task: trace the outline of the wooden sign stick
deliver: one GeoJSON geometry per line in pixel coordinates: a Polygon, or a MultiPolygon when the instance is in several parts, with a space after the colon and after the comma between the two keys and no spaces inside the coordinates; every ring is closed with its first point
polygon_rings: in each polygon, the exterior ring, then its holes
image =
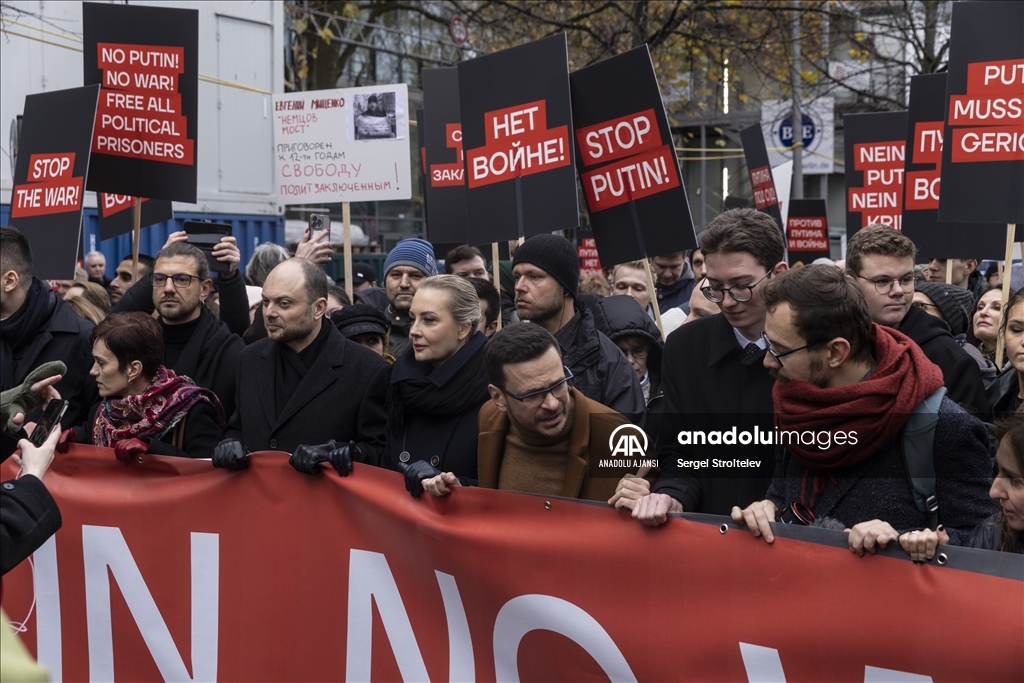
{"type": "Polygon", "coordinates": [[[502,330],[502,321],[500,307],[500,294],[501,290],[500,279],[499,256],[499,243],[493,242],[491,246],[492,267],[493,283],[495,288],[499,293],[499,309],[497,317],[497,330],[502,330]]]}
{"type": "MultiPolygon", "coordinates": [[[[1002,281],[1002,295],[1001,297],[1002,307],[1006,307],[1010,294],[1010,284],[1012,272],[1012,264],[1013,248],[1016,226],[1016,224],[1010,223],[1007,226],[1007,232],[1005,252],[1005,262],[1002,281]]],[[[998,335],[997,339],[996,358],[996,364],[997,370],[1001,370],[1003,365],[1004,345],[1003,335],[998,335]]]]}
{"type": "Polygon", "coordinates": [[[141,197],[134,197],[134,204],[133,227],[133,257],[132,274],[133,284],[138,281],[138,273],[140,246],[141,205],[141,197]]]}
{"type": "Polygon", "coordinates": [[[350,202],[343,202],[342,207],[343,229],[343,241],[344,251],[343,255],[344,275],[344,283],[345,289],[350,299],[354,301],[353,294],[352,257],[350,202]]]}

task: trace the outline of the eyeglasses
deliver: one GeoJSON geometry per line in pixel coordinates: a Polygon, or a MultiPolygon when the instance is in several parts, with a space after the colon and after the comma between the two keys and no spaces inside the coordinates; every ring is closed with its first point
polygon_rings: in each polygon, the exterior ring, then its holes
{"type": "Polygon", "coordinates": [[[897,282],[898,282],[903,292],[915,291],[915,275],[912,273],[908,273],[897,280],[889,277],[869,278],[857,275],[858,279],[863,279],[873,283],[876,292],[880,294],[889,294],[897,282]]]}
{"type": "Polygon", "coordinates": [[[914,306],[923,309],[933,308],[939,311],[939,307],[936,305],[918,301],[915,301],[911,304],[914,306]]]}
{"type": "Polygon", "coordinates": [[[753,289],[770,275],[771,271],[769,271],[752,285],[739,285],[727,288],[716,288],[709,285],[700,289],[707,299],[715,303],[722,303],[725,299],[725,294],[728,293],[736,302],[743,303],[751,300],[753,296],[753,289]]]}
{"type": "Polygon", "coordinates": [[[565,377],[549,387],[520,396],[512,393],[502,388],[501,391],[508,396],[518,400],[526,406],[531,408],[539,406],[544,400],[549,392],[555,399],[562,399],[567,395],[569,388],[569,383],[575,376],[568,367],[563,366],[565,377]]]}
{"type": "Polygon", "coordinates": [[[176,288],[189,288],[193,279],[200,280],[199,276],[195,276],[181,273],[168,276],[168,275],[157,273],[151,273],[150,279],[154,287],[162,288],[170,278],[176,288]]]}
{"type": "Polygon", "coordinates": [[[795,349],[782,353],[778,353],[772,349],[772,343],[765,332],[762,332],[760,336],[765,345],[766,350],[780,366],[783,366],[782,358],[789,355],[821,344],[824,341],[817,341],[795,349]]]}
{"type": "Polygon", "coordinates": [[[622,349],[622,353],[626,356],[627,359],[634,359],[640,361],[645,360],[648,356],[650,348],[644,347],[640,349],[630,349],[628,350],[622,349]]]}

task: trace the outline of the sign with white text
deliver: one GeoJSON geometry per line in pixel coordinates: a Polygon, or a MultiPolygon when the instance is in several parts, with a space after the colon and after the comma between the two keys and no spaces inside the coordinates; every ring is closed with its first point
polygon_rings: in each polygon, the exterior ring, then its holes
{"type": "Polygon", "coordinates": [[[33,275],[41,279],[72,279],[79,256],[84,189],[90,164],[90,152],[99,86],[93,85],[79,88],[30,95],[26,96],[11,196],[10,225],[19,229],[29,241],[33,255],[33,275]]]}
{"type": "Polygon", "coordinates": [[[483,244],[518,238],[521,230],[525,237],[579,226],[579,219],[573,151],[566,36],[561,34],[458,63],[459,96],[466,180],[466,220],[471,244],[483,244]]]}
{"type": "Polygon", "coordinates": [[[754,124],[741,131],[741,139],[750,178],[753,194],[756,209],[771,216],[782,231],[783,221],[781,213],[780,200],[777,195],[772,171],[760,124],[754,124]]]}
{"type": "Polygon", "coordinates": [[[671,132],[648,49],[646,45],[573,72],[570,76],[577,159],[591,224],[602,264],[607,267],[620,263],[696,247],[696,240],[691,215],[676,156],[671,132]]]}
{"type": "Polygon", "coordinates": [[[900,231],[902,223],[904,164],[906,141],[907,111],[894,112],[850,114],[844,116],[845,150],[845,180],[847,200],[847,233],[850,237],[864,227],[874,224],[886,225],[900,231]]]}
{"type": "Polygon", "coordinates": [[[944,131],[943,114],[947,74],[929,74],[911,77],[905,161],[905,179],[902,230],[915,244],[922,259],[951,258],[1002,259],[1005,245],[1005,226],[1001,224],[939,222],[938,215],[940,196],[944,131]]]}
{"type": "Polygon", "coordinates": [[[454,243],[467,243],[465,166],[460,115],[458,70],[454,67],[423,69],[424,128],[420,131],[424,153],[426,200],[426,225],[427,237],[433,244],[454,243]]]}
{"type": "Polygon", "coordinates": [[[973,223],[1024,223],[1024,2],[953,2],[949,65],[946,83],[945,130],[941,172],[943,191],[939,198],[938,215],[941,221],[973,223]]]}
{"type": "Polygon", "coordinates": [[[406,84],[274,94],[273,100],[274,156],[276,192],[280,204],[287,205],[410,199],[412,189],[407,109],[408,97],[406,84]]]}
{"type": "MultiPolygon", "coordinates": [[[[100,240],[104,240],[131,232],[134,225],[134,197],[129,196],[104,193],[98,193],[97,200],[99,212],[98,219],[100,240]]],[[[157,200],[142,198],[140,212],[140,228],[173,219],[173,213],[172,202],[164,200],[157,200]]]]}
{"type": "Polygon", "coordinates": [[[102,84],[97,111],[88,188],[93,191],[195,203],[197,195],[198,71],[198,10],[101,3],[83,3],[83,71],[85,84],[102,84]]]}
{"type": "Polygon", "coordinates": [[[788,261],[791,267],[798,264],[809,265],[817,258],[830,257],[830,249],[826,200],[818,198],[810,199],[791,199],[789,203],[786,234],[788,261]]]}

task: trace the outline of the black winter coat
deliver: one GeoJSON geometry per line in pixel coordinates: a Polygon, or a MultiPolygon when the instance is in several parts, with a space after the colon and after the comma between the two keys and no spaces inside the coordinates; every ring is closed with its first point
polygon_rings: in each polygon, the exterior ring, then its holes
{"type": "Polygon", "coordinates": [[[642,390],[635,373],[620,349],[604,334],[597,329],[594,316],[588,307],[577,302],[575,309],[580,318],[576,334],[570,346],[561,346],[563,362],[574,374],[573,386],[588,398],[616,411],[635,421],[642,418],[646,411],[642,390]]]}
{"type": "Polygon", "coordinates": [[[323,444],[333,439],[340,442],[354,441],[360,447],[365,462],[378,465],[384,444],[384,432],[386,421],[384,384],[375,378],[386,363],[378,354],[345,338],[329,320],[329,334],[317,357],[280,415],[276,413],[275,372],[279,343],[269,339],[260,340],[242,349],[236,388],[237,406],[229,422],[226,437],[240,441],[247,451],[276,450],[292,453],[299,444],[314,445],[323,444]]]}
{"type": "Polygon", "coordinates": [[[1021,403],[1018,397],[1020,387],[1017,370],[1011,366],[998,375],[986,390],[988,399],[992,409],[993,418],[997,419],[1013,413],[1021,403]]]}
{"type": "MultiPolygon", "coordinates": [[[[224,438],[224,431],[218,423],[215,408],[206,402],[198,402],[189,411],[184,419],[183,434],[178,438],[181,422],[158,438],[145,439],[149,446],[148,454],[197,458],[210,458],[214,449],[224,438]],[[179,446],[174,442],[181,440],[179,446]]],[[[90,414],[90,419],[84,427],[76,429],[76,434],[80,443],[91,443],[96,414],[102,404],[102,401],[95,405],[90,414]]]]}
{"type": "MultiPolygon", "coordinates": [[[[940,524],[944,526],[953,544],[961,545],[976,525],[992,512],[993,504],[988,495],[992,465],[987,428],[975,418],[946,397],[939,408],[939,420],[935,428],[933,453],[940,524]]],[[[903,456],[903,435],[902,430],[894,440],[863,462],[831,473],[812,510],[817,518],[831,517],[850,527],[858,523],[878,519],[887,522],[899,532],[927,528],[928,516],[916,508],[903,456]]],[[[767,496],[779,510],[784,510],[799,499],[806,469],[782,447],[778,447],[775,474],[767,496]]]]}
{"type": "Polygon", "coordinates": [[[748,356],[740,346],[731,327],[722,315],[713,315],[690,322],[672,333],[666,343],[662,367],[662,385],[664,400],[658,459],[663,471],[651,490],[676,497],[686,512],[728,515],[734,505],[744,508],[753,502],[764,499],[774,470],[774,446],[738,446],[679,445],[678,432],[737,429],[751,431],[756,424],[762,431],[773,429],[772,377],[763,364],[764,350],[748,356]],[[761,460],[760,468],[750,470],[750,477],[722,476],[709,469],[696,473],[678,468],[677,460],[735,458],[761,460]]]}
{"type": "MultiPolygon", "coordinates": [[[[1001,551],[1002,541],[1002,529],[1004,518],[1001,509],[997,511],[981,522],[968,534],[962,545],[967,547],[995,551],[1001,551]]],[[[1024,532],[1016,532],[1018,536],[1017,553],[1024,553],[1024,532]]]]}
{"type": "MultiPolygon", "coordinates": [[[[396,434],[389,422],[381,467],[401,472],[399,462],[427,461],[443,472],[452,472],[463,479],[463,483],[475,485],[477,480],[478,416],[481,406],[491,398],[486,388],[486,369],[483,362],[484,345],[488,338],[478,332],[457,354],[426,376],[441,391],[460,391],[459,387],[449,387],[457,372],[464,367],[475,368],[478,384],[475,400],[467,396],[468,407],[460,412],[447,415],[430,415],[416,414],[411,408],[405,407],[404,429],[396,434]],[[404,461],[401,456],[403,450],[410,455],[404,461]]],[[[401,363],[415,362],[411,348],[401,360],[382,371],[381,380],[390,384],[401,363]]],[[[471,391],[470,386],[464,382],[462,391],[471,391]]]]}
{"type": "MultiPolygon", "coordinates": [[[[36,550],[62,526],[62,518],[56,503],[42,482],[34,476],[29,475],[0,484],[0,576],[19,564],[36,550]]],[[[4,461],[16,450],[18,438],[25,438],[24,432],[14,435],[0,430],[0,462],[4,461]]]]}
{"type": "Polygon", "coordinates": [[[89,410],[96,400],[97,392],[95,381],[89,373],[93,364],[91,336],[93,324],[77,315],[55,292],[46,292],[48,303],[52,311],[31,342],[17,352],[10,349],[6,341],[0,336],[0,355],[5,360],[0,363],[0,390],[6,390],[19,385],[32,370],[46,362],[58,360],[64,362],[68,371],[54,387],[70,403],[61,422],[65,429],[84,422],[87,418],[89,410]]]}
{"type": "Polygon", "coordinates": [[[924,352],[927,358],[940,367],[947,390],[947,397],[983,421],[991,422],[991,411],[978,364],[956,341],[943,321],[912,305],[897,329],[911,338],[924,352]]]}

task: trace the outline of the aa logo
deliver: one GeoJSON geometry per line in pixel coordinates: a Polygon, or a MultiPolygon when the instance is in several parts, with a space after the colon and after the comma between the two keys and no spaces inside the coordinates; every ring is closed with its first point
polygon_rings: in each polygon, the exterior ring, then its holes
{"type": "Polygon", "coordinates": [[[609,440],[610,457],[644,458],[648,447],[648,438],[645,432],[637,426],[628,423],[619,426],[612,433],[609,440]]]}

